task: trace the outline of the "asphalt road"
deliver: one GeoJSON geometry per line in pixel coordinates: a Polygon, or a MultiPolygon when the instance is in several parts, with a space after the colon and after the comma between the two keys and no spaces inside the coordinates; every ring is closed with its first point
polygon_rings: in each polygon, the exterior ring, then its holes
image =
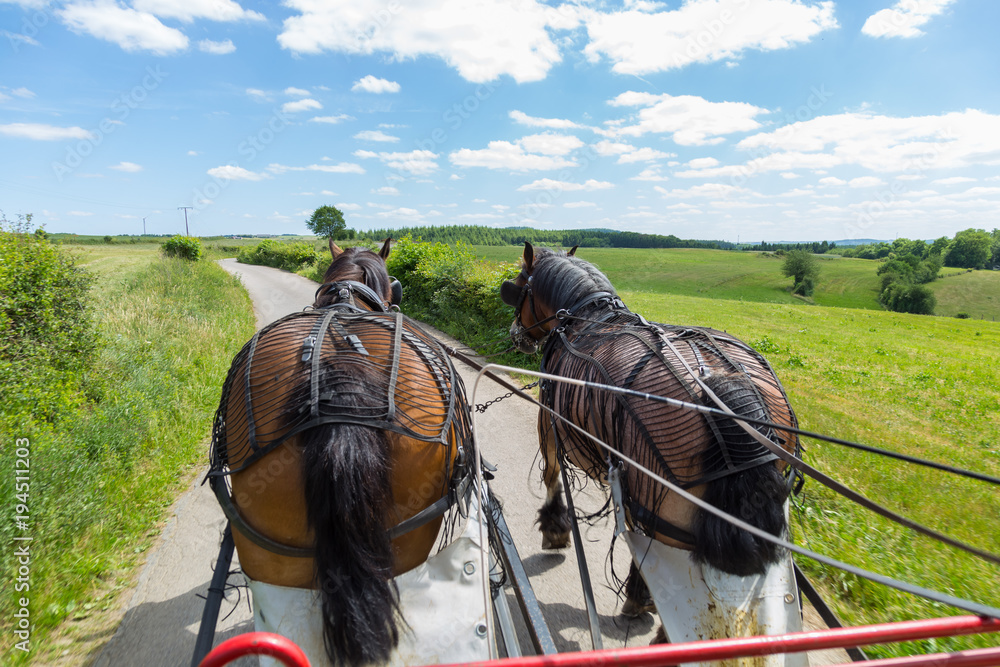
{"type": "MultiPolygon", "coordinates": [[[[158,542],[151,551],[118,630],[92,663],[99,666],[146,665],[189,665],[206,594],[218,551],[225,520],[201,475],[177,502],[158,542]]],[[[591,643],[575,555],[572,548],[557,552],[540,550],[541,540],[534,521],[544,494],[538,469],[536,424],[537,408],[515,397],[492,406],[476,418],[476,435],[485,457],[499,468],[491,489],[503,501],[505,517],[559,651],[590,650],[591,643]]],[[[609,582],[612,526],[607,519],[583,528],[586,555],[592,576],[604,648],[648,645],[656,629],[652,615],[631,621],[618,615],[620,603],[609,582]]],[[[238,264],[233,260],[221,260],[222,267],[240,277],[251,296],[259,327],[311,304],[316,284],[299,276],[269,268],[238,264]]],[[[232,589],[223,602],[215,643],[252,629],[252,618],[245,590],[232,589]]],[[[483,403],[507,392],[489,380],[480,381],[478,394],[471,396],[476,373],[458,362],[473,404],[483,403]]],[[[579,510],[592,512],[604,504],[604,494],[591,483],[575,498],[579,510]]],[[[622,577],[627,572],[628,554],[621,540],[614,548],[614,566],[622,577]]],[[[242,579],[232,574],[228,583],[238,585],[242,579]]],[[[813,664],[832,664],[814,657],[813,664]]],[[[516,604],[510,596],[511,605],[517,615],[516,604]]],[[[253,659],[238,664],[256,664],[253,659]]]]}

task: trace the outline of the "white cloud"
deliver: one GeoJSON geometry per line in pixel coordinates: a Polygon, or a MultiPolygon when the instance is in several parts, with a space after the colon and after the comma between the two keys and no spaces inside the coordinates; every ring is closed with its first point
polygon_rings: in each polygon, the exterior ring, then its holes
{"type": "Polygon", "coordinates": [[[55,12],[73,32],[86,34],[117,44],[127,52],[148,51],[158,55],[167,55],[185,50],[189,43],[187,36],[177,29],[165,26],[152,14],[121,6],[112,0],[90,0],[92,1],[71,3],[55,12]]]}
{"type": "Polygon", "coordinates": [[[477,150],[465,148],[452,152],[449,156],[450,161],[457,166],[464,167],[484,167],[492,169],[505,169],[515,171],[548,170],[576,166],[575,162],[560,156],[543,155],[528,153],[520,143],[514,143],[506,141],[490,141],[487,148],[477,150]]]}
{"type": "Polygon", "coordinates": [[[918,28],[928,22],[935,16],[943,12],[955,0],[900,0],[890,8],[883,9],[870,16],[862,28],[862,33],[872,37],[896,37],[907,38],[920,36],[925,33],[918,28]]]}
{"type": "Polygon", "coordinates": [[[336,206],[339,209],[343,211],[355,211],[360,210],[363,208],[361,205],[354,203],[337,203],[336,206]]]}
{"type": "Polygon", "coordinates": [[[731,197],[735,195],[746,195],[752,192],[744,188],[732,185],[716,183],[706,183],[686,189],[678,189],[668,190],[659,186],[654,186],[655,190],[665,197],[670,198],[702,198],[723,199],[731,197]]]}
{"type": "Polygon", "coordinates": [[[428,175],[438,169],[436,159],[439,155],[427,150],[416,150],[408,152],[381,152],[377,153],[370,151],[360,150],[355,152],[354,156],[366,159],[378,159],[391,169],[401,172],[406,172],[411,175],[418,176],[428,175]]]}
{"type": "Polygon", "coordinates": [[[224,181],[259,181],[270,178],[269,174],[253,172],[241,167],[233,165],[224,165],[207,170],[209,175],[224,181]]]}
{"type": "Polygon", "coordinates": [[[956,177],[951,177],[933,180],[930,184],[939,185],[944,185],[946,186],[964,183],[974,182],[977,180],[969,177],[955,176],[956,177]]]}
{"type": "Polygon", "coordinates": [[[506,74],[519,82],[543,80],[551,67],[562,60],[559,49],[549,33],[549,29],[570,29],[579,24],[573,6],[554,8],[536,0],[511,3],[506,0],[415,0],[387,5],[381,0],[355,0],[350,3],[323,3],[312,0],[287,0],[286,6],[300,13],[285,20],[278,40],[281,46],[296,53],[316,54],[327,51],[358,55],[388,54],[392,60],[410,60],[422,56],[438,56],[468,81],[487,82],[506,74]]]}
{"type": "Polygon", "coordinates": [[[589,179],[583,183],[575,183],[543,178],[522,186],[517,189],[519,191],[533,191],[537,190],[562,192],[563,191],[590,191],[610,189],[614,187],[614,184],[593,179],[589,179]]]}
{"type": "Polygon", "coordinates": [[[311,95],[310,91],[301,88],[293,87],[287,87],[283,92],[285,95],[303,97],[307,97],[311,95]]]}
{"type": "Polygon", "coordinates": [[[0,135],[37,140],[50,141],[73,139],[89,139],[94,136],[88,131],[76,126],[72,127],[60,127],[35,123],[12,123],[10,124],[0,125],[0,135]]]}
{"type": "Polygon", "coordinates": [[[682,145],[697,145],[714,144],[723,141],[723,135],[739,132],[747,132],[760,128],[760,123],[753,119],[768,110],[746,103],[738,102],[711,102],[700,97],[688,95],[678,96],[629,91],[621,94],[609,102],[612,106],[624,106],[641,107],[636,123],[615,129],[620,135],[639,136],[648,133],[670,133],[675,142],[682,145]]]}
{"type": "Polygon", "coordinates": [[[366,173],[363,167],[357,164],[342,162],[335,165],[323,165],[315,164],[302,167],[295,167],[273,163],[267,166],[267,170],[274,174],[281,174],[291,171],[315,171],[327,173],[351,173],[362,174],[366,173]]]}
{"type": "Polygon", "coordinates": [[[532,127],[537,127],[553,129],[579,129],[587,127],[566,119],[545,118],[532,117],[518,110],[513,110],[508,113],[510,118],[519,124],[532,127]]]}
{"type": "Polygon", "coordinates": [[[801,178],[801,175],[794,172],[783,172],[779,175],[783,178],[789,180],[801,178]]]}
{"type": "Polygon", "coordinates": [[[566,155],[574,150],[583,146],[583,142],[575,136],[550,133],[523,136],[518,142],[527,152],[560,156],[566,155]]]}
{"type": "Polygon", "coordinates": [[[246,88],[246,94],[251,97],[258,100],[263,101],[271,101],[271,95],[265,91],[259,89],[251,88],[246,88]]]}
{"type": "Polygon", "coordinates": [[[638,162],[646,162],[673,157],[676,157],[676,154],[663,152],[649,147],[642,147],[631,152],[622,154],[616,162],[620,164],[626,164],[638,162]]]}
{"type": "Polygon", "coordinates": [[[580,208],[595,207],[598,205],[594,202],[586,201],[578,201],[574,202],[568,202],[563,204],[563,207],[568,208],[580,208]]]}
{"type": "Polygon", "coordinates": [[[340,114],[335,116],[319,116],[311,118],[309,122],[316,122],[328,124],[337,124],[349,120],[354,120],[354,118],[346,114],[340,114]]]}
{"type": "Polygon", "coordinates": [[[282,105],[282,111],[285,113],[295,113],[308,110],[318,110],[323,108],[321,103],[311,98],[304,98],[306,99],[297,100],[292,102],[288,102],[282,105]]]}
{"type": "Polygon", "coordinates": [[[133,5],[136,10],[153,14],[162,18],[176,19],[188,24],[196,19],[205,19],[223,22],[229,22],[242,20],[265,21],[265,17],[257,12],[243,9],[239,4],[230,0],[134,0],[133,5]]]}
{"type": "Polygon", "coordinates": [[[653,167],[645,169],[636,176],[630,178],[630,180],[660,182],[669,180],[669,178],[661,174],[659,168],[653,167]]]}
{"type": "Polygon", "coordinates": [[[123,161],[118,164],[109,167],[110,169],[129,173],[136,173],[143,170],[143,166],[131,162],[123,161]]]}
{"type": "Polygon", "coordinates": [[[393,136],[377,130],[367,130],[356,133],[353,137],[356,139],[375,142],[383,142],[394,143],[400,141],[399,137],[393,136]]]}
{"type": "Polygon", "coordinates": [[[16,89],[11,90],[11,94],[17,97],[25,99],[31,99],[37,96],[35,93],[25,87],[21,87],[16,89]]]}
{"type": "Polygon", "coordinates": [[[398,196],[400,192],[397,188],[389,186],[385,186],[378,188],[371,191],[372,194],[385,195],[394,196],[398,196]]]}
{"type": "Polygon", "coordinates": [[[851,179],[847,184],[850,188],[865,188],[876,187],[884,184],[884,181],[880,178],[872,176],[866,176],[864,177],[859,177],[851,179]]]}
{"type": "Polygon", "coordinates": [[[583,51],[592,62],[598,62],[604,57],[613,63],[612,70],[618,73],[638,75],[685,67],[695,62],[706,63],[739,57],[746,50],[768,51],[789,48],[797,44],[807,42],[821,32],[838,27],[832,1],[809,3],[799,0],[760,0],[750,3],[745,0],[688,0],[675,10],[657,11],[660,7],[647,2],[622,11],[606,13],[594,11],[584,12],[589,42],[583,51]]]}
{"type": "Polygon", "coordinates": [[[690,160],[687,164],[688,167],[692,169],[702,169],[714,167],[719,165],[719,162],[716,158],[708,157],[698,158],[690,160]]]}
{"type": "Polygon", "coordinates": [[[198,151],[190,150],[186,152],[188,156],[195,156],[199,155],[198,151]]]}
{"type": "Polygon", "coordinates": [[[848,181],[835,177],[826,177],[819,179],[818,183],[823,186],[839,186],[846,185],[848,181]]]}
{"type": "Polygon", "coordinates": [[[402,89],[399,83],[376,77],[372,75],[367,75],[354,83],[351,89],[354,92],[367,92],[376,94],[391,93],[398,93],[402,89]]]}
{"type": "Polygon", "coordinates": [[[224,55],[232,53],[236,51],[236,47],[231,40],[227,40],[220,42],[205,39],[198,42],[198,47],[200,51],[215,55],[224,55]]]}
{"type": "MultiPolygon", "coordinates": [[[[840,165],[857,165],[876,172],[906,172],[910,175],[923,173],[931,169],[958,168],[973,165],[1000,165],[1000,116],[972,109],[935,116],[890,117],[866,113],[850,113],[822,116],[745,138],[736,145],[741,149],[767,149],[773,153],[736,169],[758,171],[829,168],[840,165]]],[[[721,167],[715,175],[723,175],[721,167]]]]}

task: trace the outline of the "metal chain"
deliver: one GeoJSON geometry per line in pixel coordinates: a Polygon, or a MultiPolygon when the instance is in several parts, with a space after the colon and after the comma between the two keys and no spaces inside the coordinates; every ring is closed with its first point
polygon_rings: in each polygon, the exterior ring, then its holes
{"type": "MultiPolygon", "coordinates": [[[[504,395],[481,404],[476,404],[475,408],[478,413],[484,413],[490,406],[506,399],[518,392],[512,391],[504,395]]],[[[537,380],[522,387],[520,391],[524,391],[533,388],[539,384],[540,380],[537,380]]]]}

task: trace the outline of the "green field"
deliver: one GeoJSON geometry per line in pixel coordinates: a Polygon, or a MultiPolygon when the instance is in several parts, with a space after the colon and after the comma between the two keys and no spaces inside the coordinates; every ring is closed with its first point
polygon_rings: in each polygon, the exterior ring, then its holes
{"type": "MultiPolygon", "coordinates": [[[[807,301],[791,294],[791,280],[780,275],[781,258],[768,254],[696,249],[623,249],[581,248],[576,255],[597,265],[619,290],[703,297],[717,299],[782,304],[803,304],[807,301]]],[[[877,300],[878,292],[877,261],[845,258],[835,255],[818,255],[820,274],[815,294],[809,301],[819,306],[877,310],[884,310],[877,300]]],[[[1000,272],[987,271],[967,272],[955,269],[943,269],[942,276],[948,276],[930,284],[938,299],[937,315],[953,316],[959,312],[967,312],[975,319],[1000,320],[1000,272]]],[[[489,261],[515,263],[521,255],[521,247],[472,246],[477,255],[489,261]]]]}

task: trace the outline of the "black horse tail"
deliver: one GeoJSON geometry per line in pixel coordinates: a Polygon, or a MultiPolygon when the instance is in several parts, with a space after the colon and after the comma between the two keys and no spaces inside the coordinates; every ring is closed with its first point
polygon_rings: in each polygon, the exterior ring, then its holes
{"type": "MultiPolygon", "coordinates": [[[[305,492],[308,521],[315,534],[315,581],[321,600],[324,645],[332,664],[355,665],[385,662],[398,642],[398,600],[392,576],[393,556],[385,522],[392,505],[389,444],[382,430],[351,424],[325,424],[307,431],[303,436],[305,492]]],[[[363,383],[338,382],[338,402],[354,402],[362,412],[372,407],[363,383]]]]}
{"type": "MultiPolygon", "coordinates": [[[[785,537],[788,529],[784,506],[788,491],[783,475],[772,461],[709,482],[703,499],[715,507],[777,537],[785,537]]],[[[773,543],[752,534],[709,512],[698,511],[693,526],[696,542],[693,557],[696,561],[738,576],[761,574],[781,558],[783,550],[773,543]]],[[[716,375],[705,378],[705,383],[735,414],[761,420],[769,420],[769,414],[750,381],[741,375],[716,375]]],[[[765,448],[733,420],[726,417],[708,416],[714,423],[716,433],[722,441],[718,446],[727,448],[731,460],[736,464],[749,461],[768,452],[765,448]]],[[[703,473],[708,474],[726,469],[721,450],[706,452],[703,461],[703,473]]],[[[773,433],[763,427],[755,427],[773,440],[773,433]]],[[[715,403],[709,398],[705,404],[715,408],[715,403]]]]}

